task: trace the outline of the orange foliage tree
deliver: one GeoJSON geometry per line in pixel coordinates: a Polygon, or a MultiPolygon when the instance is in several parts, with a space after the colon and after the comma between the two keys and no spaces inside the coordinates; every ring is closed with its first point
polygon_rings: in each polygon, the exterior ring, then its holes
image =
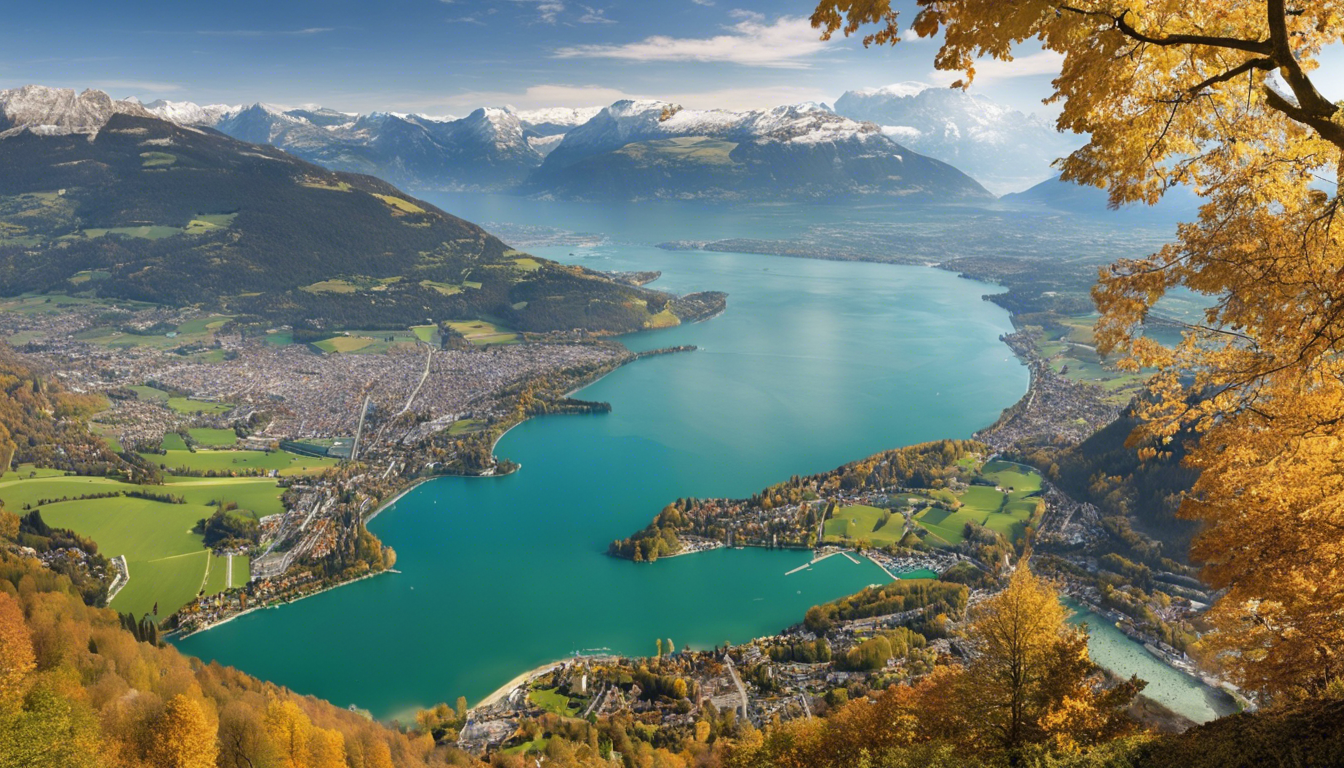
{"type": "MultiPolygon", "coordinates": [[[[1096,330],[1100,352],[1119,352],[1127,366],[1157,369],[1136,442],[1147,458],[1159,453],[1185,428],[1200,436],[1187,460],[1202,473],[1180,512],[1205,524],[1191,551],[1211,586],[1227,592],[1208,615],[1216,629],[1204,642],[1205,655],[1245,685],[1269,694],[1319,693],[1344,670],[1344,580],[1337,578],[1344,551],[1344,259],[1340,238],[1339,168],[1344,144],[1344,109],[1322,95],[1314,78],[1321,49],[1344,39],[1344,4],[1336,0],[1209,0],[919,0],[911,29],[922,37],[942,36],[935,66],[964,73],[963,85],[971,83],[979,59],[1011,60],[1024,43],[1060,54],[1062,66],[1049,101],[1060,105],[1058,128],[1090,136],[1088,144],[1059,163],[1065,179],[1109,188],[1111,203],[1153,202],[1174,185],[1189,185],[1205,200],[1197,221],[1181,226],[1176,241],[1145,259],[1120,261],[1103,271],[1094,295],[1102,315],[1096,330]],[[1210,307],[1176,347],[1165,347],[1142,335],[1144,320],[1160,298],[1178,286],[1209,297],[1210,307]]],[[[895,43],[903,30],[889,0],[822,0],[812,19],[825,35],[866,31],[865,43],[895,43]]]]}

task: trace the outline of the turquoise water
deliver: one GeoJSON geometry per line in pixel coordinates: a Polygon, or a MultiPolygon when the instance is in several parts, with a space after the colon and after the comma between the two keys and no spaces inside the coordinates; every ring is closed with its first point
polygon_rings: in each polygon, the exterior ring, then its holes
{"type": "Polygon", "coordinates": [[[1089,652],[1094,662],[1121,677],[1136,675],[1148,683],[1143,693],[1177,713],[1199,723],[1239,711],[1230,696],[1210,688],[1198,680],[1166,665],[1115,627],[1111,621],[1083,607],[1074,601],[1067,598],[1064,602],[1072,613],[1069,622],[1075,624],[1087,623],[1089,633],[1089,652]]]}
{"type": "Polygon", "coordinates": [[[541,255],[603,269],[661,269],[665,277],[654,285],[679,292],[717,288],[730,294],[727,312],[701,323],[626,338],[632,349],[696,343],[700,351],[638,360],[581,391],[579,397],[612,402],[610,414],[546,417],[523,423],[500,440],[497,452],[523,464],[520,472],[504,478],[435,480],[409,494],[371,523],[371,529],[398,552],[398,574],[381,575],[277,609],[257,612],[181,642],[182,649],[343,705],[358,704],[380,717],[405,716],[416,707],[457,698],[480,699],[521,671],[582,649],[651,654],[657,637],[695,648],[748,640],[798,622],[809,606],[887,580],[876,566],[833,557],[794,575],[783,574],[810,559],[807,552],[722,550],[638,565],[605,557],[606,544],[641,527],[665,504],[681,496],[746,495],[791,475],[822,471],[886,448],[946,437],[964,437],[990,423],[1025,391],[1029,374],[997,339],[1011,328],[1006,312],[981,298],[996,289],[934,269],[731,254],[670,252],[650,247],[651,237],[590,248],[535,249],[541,255]]]}
{"type": "MultiPolygon", "coordinates": [[[[921,238],[960,256],[975,253],[975,243],[944,234],[987,225],[959,211],[770,206],[738,208],[672,204],[617,206],[548,203],[487,196],[444,196],[434,202],[468,219],[605,234],[602,246],[530,249],[543,256],[605,270],[663,270],[658,288],[674,291],[726,290],[729,310],[708,322],[624,338],[632,350],[696,343],[700,351],[637,361],[587,388],[579,396],[612,402],[609,415],[546,417],[525,423],[502,438],[498,453],[523,463],[521,472],[502,479],[440,479],[418,488],[372,522],[372,529],[399,552],[398,570],[277,609],[255,613],[182,642],[182,649],[335,702],[366,707],[380,717],[408,717],[416,707],[465,696],[476,701],[522,671],[580,650],[650,654],[658,637],[699,648],[771,633],[798,621],[808,607],[886,579],[875,566],[832,557],[790,577],[783,574],[810,559],[808,553],[721,550],[640,565],[605,557],[606,543],[640,528],[667,502],[681,496],[745,495],[792,475],[824,470],[880,450],[923,440],[966,436],[991,422],[1026,389],[1027,373],[996,338],[1011,328],[1006,313],[980,298],[995,289],[931,269],[755,256],[662,251],[651,245],[670,239],[785,238],[865,227],[921,238]]],[[[1227,712],[1227,704],[1193,679],[1162,665],[1104,621],[1092,616],[1092,654],[1104,667],[1149,679],[1148,694],[1195,720],[1227,712]]],[[[893,235],[893,250],[910,243],[893,235]]]]}

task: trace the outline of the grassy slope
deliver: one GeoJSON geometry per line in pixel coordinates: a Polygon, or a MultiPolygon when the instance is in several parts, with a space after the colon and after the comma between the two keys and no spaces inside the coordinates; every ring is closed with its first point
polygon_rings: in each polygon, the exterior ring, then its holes
{"type": "MultiPolygon", "coordinates": [[[[208,501],[232,501],[259,517],[281,512],[280,490],[273,480],[248,478],[172,478],[167,486],[131,486],[104,478],[52,475],[30,479],[14,479],[28,472],[7,473],[0,482],[0,497],[8,509],[18,510],[41,499],[142,488],[153,493],[169,493],[184,497],[188,503],[180,505],[127,497],[69,501],[40,506],[44,521],[55,527],[66,527],[95,540],[104,556],[125,555],[133,579],[111,604],[114,609],[144,614],[157,602],[163,617],[195,596],[206,573],[207,554],[200,535],[191,531],[197,521],[214,512],[208,501]]],[[[234,558],[234,584],[245,583],[246,569],[245,558],[234,558]]],[[[224,562],[219,560],[220,574],[211,576],[211,594],[223,588],[224,562]]]]}

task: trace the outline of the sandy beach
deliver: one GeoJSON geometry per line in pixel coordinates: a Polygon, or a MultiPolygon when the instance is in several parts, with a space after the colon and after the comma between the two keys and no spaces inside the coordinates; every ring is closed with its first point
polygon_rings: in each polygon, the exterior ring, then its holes
{"type": "Polygon", "coordinates": [[[476,704],[472,709],[478,709],[488,707],[504,699],[517,687],[533,679],[549,672],[566,663],[562,660],[548,663],[526,672],[520,674],[476,704]]]}

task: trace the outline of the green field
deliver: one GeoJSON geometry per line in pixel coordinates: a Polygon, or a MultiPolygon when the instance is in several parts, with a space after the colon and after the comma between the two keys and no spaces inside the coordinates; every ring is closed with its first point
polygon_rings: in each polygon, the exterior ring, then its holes
{"type": "Polygon", "coordinates": [[[149,168],[170,166],[176,163],[177,159],[175,155],[169,153],[153,151],[139,153],[142,160],[142,167],[149,168]]]}
{"type": "Polygon", "coordinates": [[[199,214],[189,222],[185,230],[186,234],[196,235],[210,233],[231,226],[238,213],[230,214],[199,214]]]}
{"type": "Polygon", "coordinates": [[[378,194],[372,195],[401,212],[408,213],[425,213],[424,209],[407,200],[394,196],[378,194]]]}
{"type": "Polygon", "coordinates": [[[372,344],[373,340],[367,337],[343,335],[317,342],[313,345],[327,353],[349,353],[359,351],[372,344]]]}
{"type": "Polygon", "coordinates": [[[463,335],[469,342],[478,345],[513,343],[519,340],[518,334],[508,330],[497,324],[483,320],[450,322],[446,324],[455,331],[463,335]]]}
{"type": "Polygon", "coordinates": [[[199,446],[210,447],[226,447],[234,445],[237,441],[237,437],[233,429],[204,428],[192,428],[187,431],[199,446]]]}
{"type": "Polygon", "coordinates": [[[181,467],[194,471],[243,471],[253,469],[276,469],[282,476],[316,474],[338,463],[337,459],[307,457],[280,451],[218,450],[168,450],[167,455],[149,453],[141,454],[144,458],[163,467],[169,472],[181,467]]]}
{"type": "Polygon", "coordinates": [[[431,325],[398,330],[347,330],[338,335],[315,343],[314,346],[327,353],[364,354],[382,354],[396,347],[415,346],[424,341],[433,341],[436,327],[431,325]]]}
{"type": "MultiPolygon", "coordinates": [[[[214,559],[202,546],[201,536],[191,531],[197,521],[214,512],[211,501],[232,501],[260,516],[281,512],[280,488],[270,479],[194,478],[172,478],[170,485],[141,487],[151,492],[181,495],[186,504],[173,504],[143,499],[119,497],[58,502],[39,506],[44,521],[53,526],[69,528],[98,542],[100,553],[110,557],[124,555],[132,578],[111,604],[112,608],[142,615],[158,604],[161,618],[193,599],[205,583],[209,594],[224,589],[228,563],[222,559],[214,559]],[[211,569],[208,582],[206,576],[208,563],[211,569]]],[[[98,477],[66,476],[47,470],[20,469],[0,477],[0,496],[6,507],[16,510],[44,499],[129,490],[137,487],[98,477]],[[37,471],[39,478],[25,479],[29,471],[37,471]]],[[[233,586],[245,585],[248,572],[246,558],[233,558],[233,586]]]]}
{"type": "Polygon", "coordinates": [[[139,399],[154,402],[158,402],[166,404],[170,398],[170,394],[162,390],[147,385],[129,386],[130,390],[134,391],[139,399]]]}
{"type": "Polygon", "coordinates": [[[673,327],[680,325],[680,319],[667,307],[657,313],[650,316],[646,323],[646,327],[652,329],[659,329],[673,327]]]}
{"type": "Polygon", "coordinates": [[[161,446],[164,450],[171,451],[187,451],[188,447],[183,437],[177,433],[170,432],[165,434],[161,442],[161,446]]]}
{"type": "Polygon", "coordinates": [[[448,434],[452,436],[481,431],[486,427],[486,423],[482,420],[476,419],[463,419],[454,422],[449,428],[448,434]]]}
{"type": "Polygon", "coordinates": [[[930,543],[957,544],[964,539],[964,528],[967,522],[977,523],[1015,540],[1022,535],[1036,508],[1037,500],[1033,495],[1041,490],[1041,476],[1029,467],[995,460],[982,467],[981,476],[997,484],[1003,491],[985,485],[973,485],[957,497],[962,506],[954,511],[931,507],[922,510],[915,515],[915,520],[935,537],[930,543]]]}
{"type": "Polygon", "coordinates": [[[1037,492],[1041,490],[1042,478],[1036,471],[1027,466],[999,460],[987,462],[981,473],[985,478],[993,481],[999,486],[1007,490],[1011,490],[1015,500],[1021,498],[1026,494],[1037,492]]]}
{"type": "Polygon", "coordinates": [[[882,547],[899,542],[904,534],[905,523],[904,516],[899,513],[893,513],[890,519],[884,526],[880,522],[885,510],[865,505],[855,505],[837,509],[831,518],[825,522],[824,531],[826,541],[831,542],[866,540],[874,546],[882,547]]]}
{"type": "Polygon", "coordinates": [[[206,595],[212,595],[230,588],[236,588],[245,586],[249,577],[249,558],[245,556],[232,556],[232,578],[230,582],[229,556],[219,557],[210,554],[210,569],[206,584],[206,595]]]}
{"type": "Polygon", "coordinates": [[[529,694],[529,700],[547,711],[563,716],[574,716],[579,711],[579,706],[566,696],[560,693],[555,689],[534,689],[529,694]]]}
{"type": "Polygon", "coordinates": [[[201,401],[172,395],[168,392],[151,386],[142,385],[128,387],[135,392],[139,399],[163,404],[178,412],[193,414],[199,413],[210,414],[220,414],[230,410],[233,406],[229,404],[201,401]]]}
{"type": "Polygon", "coordinates": [[[1104,400],[1118,404],[1128,403],[1136,390],[1150,377],[1151,372],[1130,373],[1118,370],[1111,361],[1104,361],[1096,352],[1093,328],[1098,315],[1090,314],[1060,318],[1055,325],[1047,329],[1038,327],[1034,329],[1034,341],[1041,355],[1048,359],[1053,370],[1074,381],[1098,385],[1104,390],[1104,400]]]}
{"type": "Polygon", "coordinates": [[[179,334],[191,335],[217,331],[232,317],[215,315],[190,320],[179,325],[177,329],[179,334]]]}
{"type": "Polygon", "coordinates": [[[215,415],[224,413],[234,407],[230,404],[200,401],[182,397],[170,397],[167,402],[168,407],[181,413],[194,414],[201,413],[215,415]]]}

